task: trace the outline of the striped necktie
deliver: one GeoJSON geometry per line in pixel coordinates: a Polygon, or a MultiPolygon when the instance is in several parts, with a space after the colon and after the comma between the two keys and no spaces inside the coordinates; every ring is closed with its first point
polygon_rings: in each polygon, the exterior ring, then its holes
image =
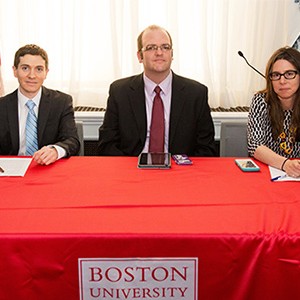
{"type": "Polygon", "coordinates": [[[33,155],[38,149],[37,128],[37,119],[36,115],[34,111],[35,103],[31,100],[26,101],[26,105],[29,109],[27,117],[25,130],[26,132],[26,155],[33,155]]]}

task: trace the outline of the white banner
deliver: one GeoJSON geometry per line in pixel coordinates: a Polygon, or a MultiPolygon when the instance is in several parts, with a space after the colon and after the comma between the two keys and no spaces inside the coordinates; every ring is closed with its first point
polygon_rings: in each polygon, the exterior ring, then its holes
{"type": "Polygon", "coordinates": [[[198,300],[198,258],[79,258],[79,278],[80,300],[98,300],[102,299],[109,300],[139,299],[176,300],[180,299],[187,300],[198,300]]]}

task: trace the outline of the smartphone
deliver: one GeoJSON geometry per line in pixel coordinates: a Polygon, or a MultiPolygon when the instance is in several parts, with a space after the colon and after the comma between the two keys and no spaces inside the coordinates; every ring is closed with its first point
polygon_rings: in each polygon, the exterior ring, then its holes
{"type": "Polygon", "coordinates": [[[255,172],[260,171],[260,168],[253,160],[249,159],[235,159],[235,162],[242,171],[247,172],[255,172]]]}
{"type": "Polygon", "coordinates": [[[138,158],[138,168],[145,169],[169,169],[171,166],[171,154],[169,153],[141,153],[138,158]]]}
{"type": "Polygon", "coordinates": [[[176,164],[181,165],[192,165],[193,163],[192,161],[187,155],[183,154],[178,154],[176,155],[172,155],[172,157],[176,163],[176,164]]]}

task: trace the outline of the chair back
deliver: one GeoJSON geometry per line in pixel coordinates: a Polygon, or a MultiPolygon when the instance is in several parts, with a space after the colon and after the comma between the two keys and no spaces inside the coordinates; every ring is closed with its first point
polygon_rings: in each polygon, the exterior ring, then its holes
{"type": "Polygon", "coordinates": [[[80,143],[80,149],[78,155],[79,156],[84,156],[84,144],[83,127],[83,122],[81,121],[75,121],[78,135],[80,143]]]}
{"type": "Polygon", "coordinates": [[[247,146],[247,120],[239,120],[237,121],[222,121],[221,125],[220,138],[220,157],[249,157],[247,146]]]}

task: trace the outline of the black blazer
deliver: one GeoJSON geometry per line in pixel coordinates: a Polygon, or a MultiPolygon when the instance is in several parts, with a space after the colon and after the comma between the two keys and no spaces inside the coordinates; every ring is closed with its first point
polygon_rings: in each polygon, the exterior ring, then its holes
{"type": "MultiPolygon", "coordinates": [[[[147,123],[143,75],[139,75],[117,80],[111,84],[109,94],[106,111],[103,124],[99,129],[99,136],[98,155],[118,156],[122,155],[131,156],[138,156],[143,149],[146,137],[147,123]]],[[[186,154],[190,156],[215,156],[216,152],[214,140],[214,127],[208,103],[208,91],[207,87],[193,80],[182,77],[173,73],[172,88],[169,135],[169,152],[173,154],[186,154]]]]}
{"type": "MultiPolygon", "coordinates": [[[[74,110],[72,104],[72,96],[56,91],[42,87],[42,93],[39,107],[38,118],[38,143],[39,149],[46,145],[53,144],[60,146],[66,150],[66,156],[75,155],[79,152],[80,144],[76,128],[74,117],[74,110]]],[[[19,132],[18,109],[18,103],[17,90],[12,93],[0,98],[0,155],[17,155],[19,150],[19,132]]]]}

